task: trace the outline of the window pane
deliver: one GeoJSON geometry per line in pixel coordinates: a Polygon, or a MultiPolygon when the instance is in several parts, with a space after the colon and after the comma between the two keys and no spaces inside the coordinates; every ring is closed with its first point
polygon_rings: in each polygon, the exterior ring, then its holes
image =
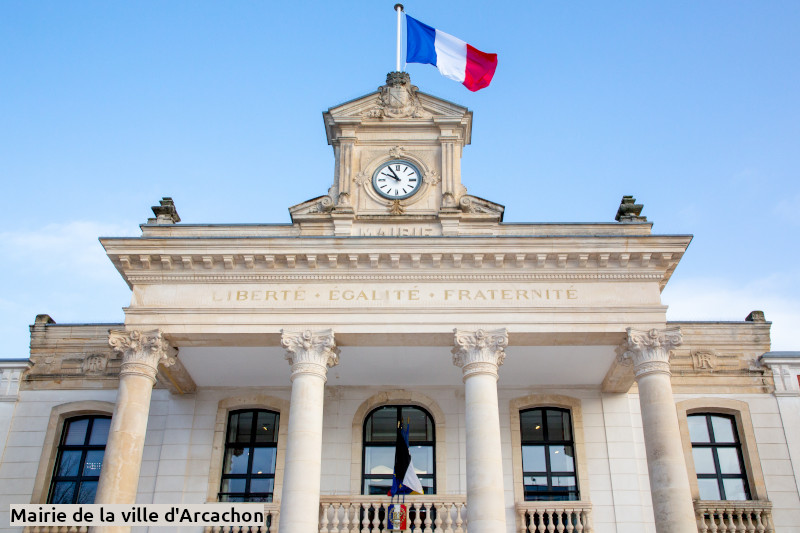
{"type": "Polygon", "coordinates": [[[403,407],[401,410],[401,419],[404,424],[410,424],[409,441],[428,441],[433,440],[432,431],[429,435],[428,428],[428,418],[425,412],[420,409],[413,407],[403,407]]]}
{"type": "Polygon", "coordinates": [[[529,493],[544,492],[548,491],[548,485],[546,476],[524,476],[524,486],[526,494],[529,493]]]}
{"type": "Polygon", "coordinates": [[[256,428],[256,442],[277,442],[277,436],[278,416],[274,413],[261,411],[263,412],[258,412],[258,418],[256,428]]]}
{"type": "Polygon", "coordinates": [[[704,448],[693,448],[692,452],[694,461],[696,474],[717,474],[715,467],[711,448],[704,448]]]}
{"type": "Polygon", "coordinates": [[[246,479],[242,478],[234,478],[232,479],[222,479],[222,485],[221,492],[228,493],[244,493],[246,485],[246,479]]]}
{"type": "Polygon", "coordinates": [[[551,472],[574,472],[573,448],[570,446],[552,445],[548,447],[551,467],[551,472]]]}
{"type": "Polygon", "coordinates": [[[554,476],[552,479],[553,490],[562,491],[576,491],[577,489],[575,478],[574,476],[554,476]]]}
{"type": "Polygon", "coordinates": [[[91,481],[89,482],[82,482],[80,486],[77,503],[82,504],[90,504],[94,503],[98,481],[91,481]]]}
{"type": "Polygon", "coordinates": [[[369,474],[382,474],[392,475],[394,466],[394,455],[395,451],[394,447],[368,447],[365,448],[365,458],[364,473],[369,474]]]}
{"type": "Polygon", "coordinates": [[[223,494],[221,495],[220,496],[220,502],[244,502],[245,498],[243,496],[229,495],[223,494]]]}
{"type": "Polygon", "coordinates": [[[736,442],[733,429],[733,424],[731,419],[717,416],[712,416],[711,418],[714,437],[714,441],[718,443],[732,443],[736,442]]]}
{"type": "Polygon", "coordinates": [[[250,452],[250,448],[228,448],[226,452],[223,471],[224,474],[246,474],[250,452]]]}
{"type": "Polygon", "coordinates": [[[82,419],[80,420],[70,421],[67,430],[67,434],[64,440],[64,444],[69,445],[81,445],[85,444],[86,431],[88,426],[88,419],[82,419]]]}
{"type": "Polygon", "coordinates": [[[247,412],[234,413],[231,417],[228,440],[231,442],[249,442],[251,437],[253,417],[253,411],[245,411],[247,412]]]}
{"type": "Polygon", "coordinates": [[[748,498],[745,489],[743,479],[723,479],[723,486],[725,493],[725,500],[747,500],[748,498]]]}
{"type": "Polygon", "coordinates": [[[262,474],[274,474],[276,458],[276,448],[270,447],[255,447],[253,453],[254,453],[251,473],[262,474]]]}
{"type": "Polygon", "coordinates": [[[104,455],[104,450],[91,450],[87,452],[83,470],[83,476],[99,476],[104,455]]]}
{"type": "Polygon", "coordinates": [[[391,478],[373,478],[364,480],[363,494],[370,495],[386,495],[392,486],[391,478]]]}
{"type": "Polygon", "coordinates": [[[95,418],[93,422],[92,429],[89,441],[89,445],[105,445],[107,442],[111,419],[109,418],[95,418]]]}
{"type": "Polygon", "coordinates": [[[547,410],[547,420],[548,440],[553,441],[560,441],[571,440],[571,431],[569,418],[569,414],[563,411],[547,410]]]}
{"type": "Polygon", "coordinates": [[[739,474],[741,471],[737,449],[733,448],[722,447],[717,449],[720,468],[720,473],[725,474],[739,474]]]}
{"type": "Polygon", "coordinates": [[[397,408],[393,407],[384,407],[373,412],[368,422],[366,437],[367,442],[395,442],[397,431],[397,408]]]}
{"type": "Polygon", "coordinates": [[[522,446],[523,464],[523,471],[530,472],[546,472],[545,450],[545,446],[522,446]]]}
{"type": "Polygon", "coordinates": [[[50,503],[57,504],[69,504],[73,503],[74,492],[77,484],[73,482],[60,482],[55,484],[50,503]]]}
{"type": "Polygon", "coordinates": [[[61,456],[57,473],[57,476],[61,477],[72,476],[79,476],[80,464],[82,453],[81,451],[64,451],[61,456]]]}
{"type": "MultiPolygon", "coordinates": [[[[410,452],[415,471],[418,474],[429,474],[434,472],[434,467],[433,448],[430,446],[410,446],[410,452]]],[[[393,460],[392,462],[392,469],[393,467],[393,460]]]]}
{"type": "Polygon", "coordinates": [[[251,478],[250,491],[252,493],[272,493],[274,486],[274,479],[270,478],[251,478]]]}
{"type": "Polygon", "coordinates": [[[544,433],[541,410],[532,410],[520,413],[521,429],[521,437],[523,442],[534,441],[544,441],[544,433]]]}
{"type": "Polygon", "coordinates": [[[704,414],[699,416],[688,416],[687,419],[691,441],[694,443],[708,443],[710,440],[706,417],[704,414]]]}
{"type": "Polygon", "coordinates": [[[698,479],[698,484],[700,499],[703,500],[719,500],[720,496],[718,483],[716,478],[712,479],[698,479]]]}

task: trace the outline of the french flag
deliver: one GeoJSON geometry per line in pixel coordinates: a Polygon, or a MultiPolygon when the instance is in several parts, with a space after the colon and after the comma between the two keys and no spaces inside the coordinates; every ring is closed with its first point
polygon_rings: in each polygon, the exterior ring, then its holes
{"type": "Polygon", "coordinates": [[[497,66],[497,54],[485,53],[457,38],[425,24],[406,14],[407,28],[407,63],[419,63],[435,65],[443,76],[460,82],[473,92],[486,87],[490,84],[497,66]]]}

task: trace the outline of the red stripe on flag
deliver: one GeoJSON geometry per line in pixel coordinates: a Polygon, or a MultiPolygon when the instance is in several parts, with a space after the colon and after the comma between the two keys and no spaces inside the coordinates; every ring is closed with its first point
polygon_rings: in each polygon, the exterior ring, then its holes
{"type": "Polygon", "coordinates": [[[497,54],[491,54],[485,53],[467,44],[467,54],[465,80],[463,83],[468,89],[474,92],[483,88],[487,87],[490,83],[497,67],[497,54]]]}

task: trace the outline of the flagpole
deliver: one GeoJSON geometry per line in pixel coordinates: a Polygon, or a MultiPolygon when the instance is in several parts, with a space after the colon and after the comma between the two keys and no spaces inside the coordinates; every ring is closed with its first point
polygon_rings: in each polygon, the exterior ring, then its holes
{"type": "Polygon", "coordinates": [[[401,71],[401,33],[402,35],[401,26],[401,15],[403,11],[404,7],[403,5],[398,3],[394,7],[397,13],[397,35],[396,58],[396,71],[399,72],[401,71]]]}

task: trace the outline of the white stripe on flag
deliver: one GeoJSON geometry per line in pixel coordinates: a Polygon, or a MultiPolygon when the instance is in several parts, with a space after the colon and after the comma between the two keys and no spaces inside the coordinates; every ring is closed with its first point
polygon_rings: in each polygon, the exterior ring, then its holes
{"type": "Polygon", "coordinates": [[[437,56],[437,67],[442,75],[453,80],[464,83],[466,70],[467,52],[467,43],[453,36],[436,29],[434,46],[437,56]]]}

